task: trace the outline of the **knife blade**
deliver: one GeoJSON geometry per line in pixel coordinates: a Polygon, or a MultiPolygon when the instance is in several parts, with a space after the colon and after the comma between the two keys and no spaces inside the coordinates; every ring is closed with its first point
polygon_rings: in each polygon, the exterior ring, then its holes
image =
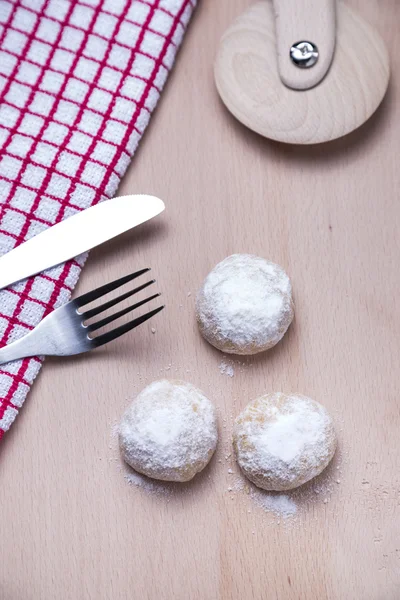
{"type": "Polygon", "coordinates": [[[155,196],[145,195],[128,195],[110,199],[82,211],[50,227],[12,250],[0,258],[0,290],[23,279],[60,264],[83,253],[108,240],[160,214],[165,208],[164,202],[155,196]]]}

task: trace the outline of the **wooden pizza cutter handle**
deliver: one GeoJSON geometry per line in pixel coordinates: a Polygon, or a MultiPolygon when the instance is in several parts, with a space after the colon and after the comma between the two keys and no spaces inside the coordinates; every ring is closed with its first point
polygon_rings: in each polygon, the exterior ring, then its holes
{"type": "Polygon", "coordinates": [[[318,85],[323,79],[329,70],[334,55],[336,35],[336,0],[273,0],[276,24],[276,38],[278,61],[278,69],[281,80],[287,87],[297,90],[306,90],[318,85]]]}

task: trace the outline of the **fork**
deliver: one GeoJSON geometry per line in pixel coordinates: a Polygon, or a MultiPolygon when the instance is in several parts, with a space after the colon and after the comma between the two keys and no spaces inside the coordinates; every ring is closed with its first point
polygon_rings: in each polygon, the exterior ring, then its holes
{"type": "Polygon", "coordinates": [[[0,364],[26,357],[44,355],[64,356],[78,354],[92,350],[117,338],[135,328],[155,315],[165,307],[160,306],[132,320],[96,337],[90,337],[93,332],[160,296],[159,292],[87,326],[85,322],[126,299],[138,293],[154,283],[154,279],[146,282],[138,287],[102,304],[94,308],[81,312],[81,308],[125,284],[139,277],[151,269],[145,268],[104,285],[80,296],[60,307],[48,315],[30,332],[20,339],[0,349],[0,364]]]}

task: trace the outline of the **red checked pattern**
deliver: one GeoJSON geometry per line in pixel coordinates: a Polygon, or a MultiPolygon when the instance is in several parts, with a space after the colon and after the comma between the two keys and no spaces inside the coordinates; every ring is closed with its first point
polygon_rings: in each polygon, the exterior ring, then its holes
{"type": "MultiPolygon", "coordinates": [[[[49,226],[83,209],[113,196],[145,129],[173,63],[196,0],[0,0],[0,255],[5,253],[49,226]]],[[[35,327],[44,316],[68,300],[79,276],[85,257],[81,257],[0,292],[0,338],[2,346],[19,338],[35,327]]],[[[42,364],[38,357],[14,362],[0,368],[0,439],[13,422],[42,364]]]]}

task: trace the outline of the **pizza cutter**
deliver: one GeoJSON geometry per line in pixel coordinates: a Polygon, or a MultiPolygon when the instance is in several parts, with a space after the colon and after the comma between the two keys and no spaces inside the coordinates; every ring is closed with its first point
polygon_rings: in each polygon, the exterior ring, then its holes
{"type": "Polygon", "coordinates": [[[222,36],[215,64],[215,82],[222,100],[231,113],[246,126],[267,138],[293,144],[311,144],[330,141],[349,133],[364,123],[377,109],[387,90],[390,72],[388,52],[378,32],[341,0],[260,0],[245,11],[222,36]]]}

